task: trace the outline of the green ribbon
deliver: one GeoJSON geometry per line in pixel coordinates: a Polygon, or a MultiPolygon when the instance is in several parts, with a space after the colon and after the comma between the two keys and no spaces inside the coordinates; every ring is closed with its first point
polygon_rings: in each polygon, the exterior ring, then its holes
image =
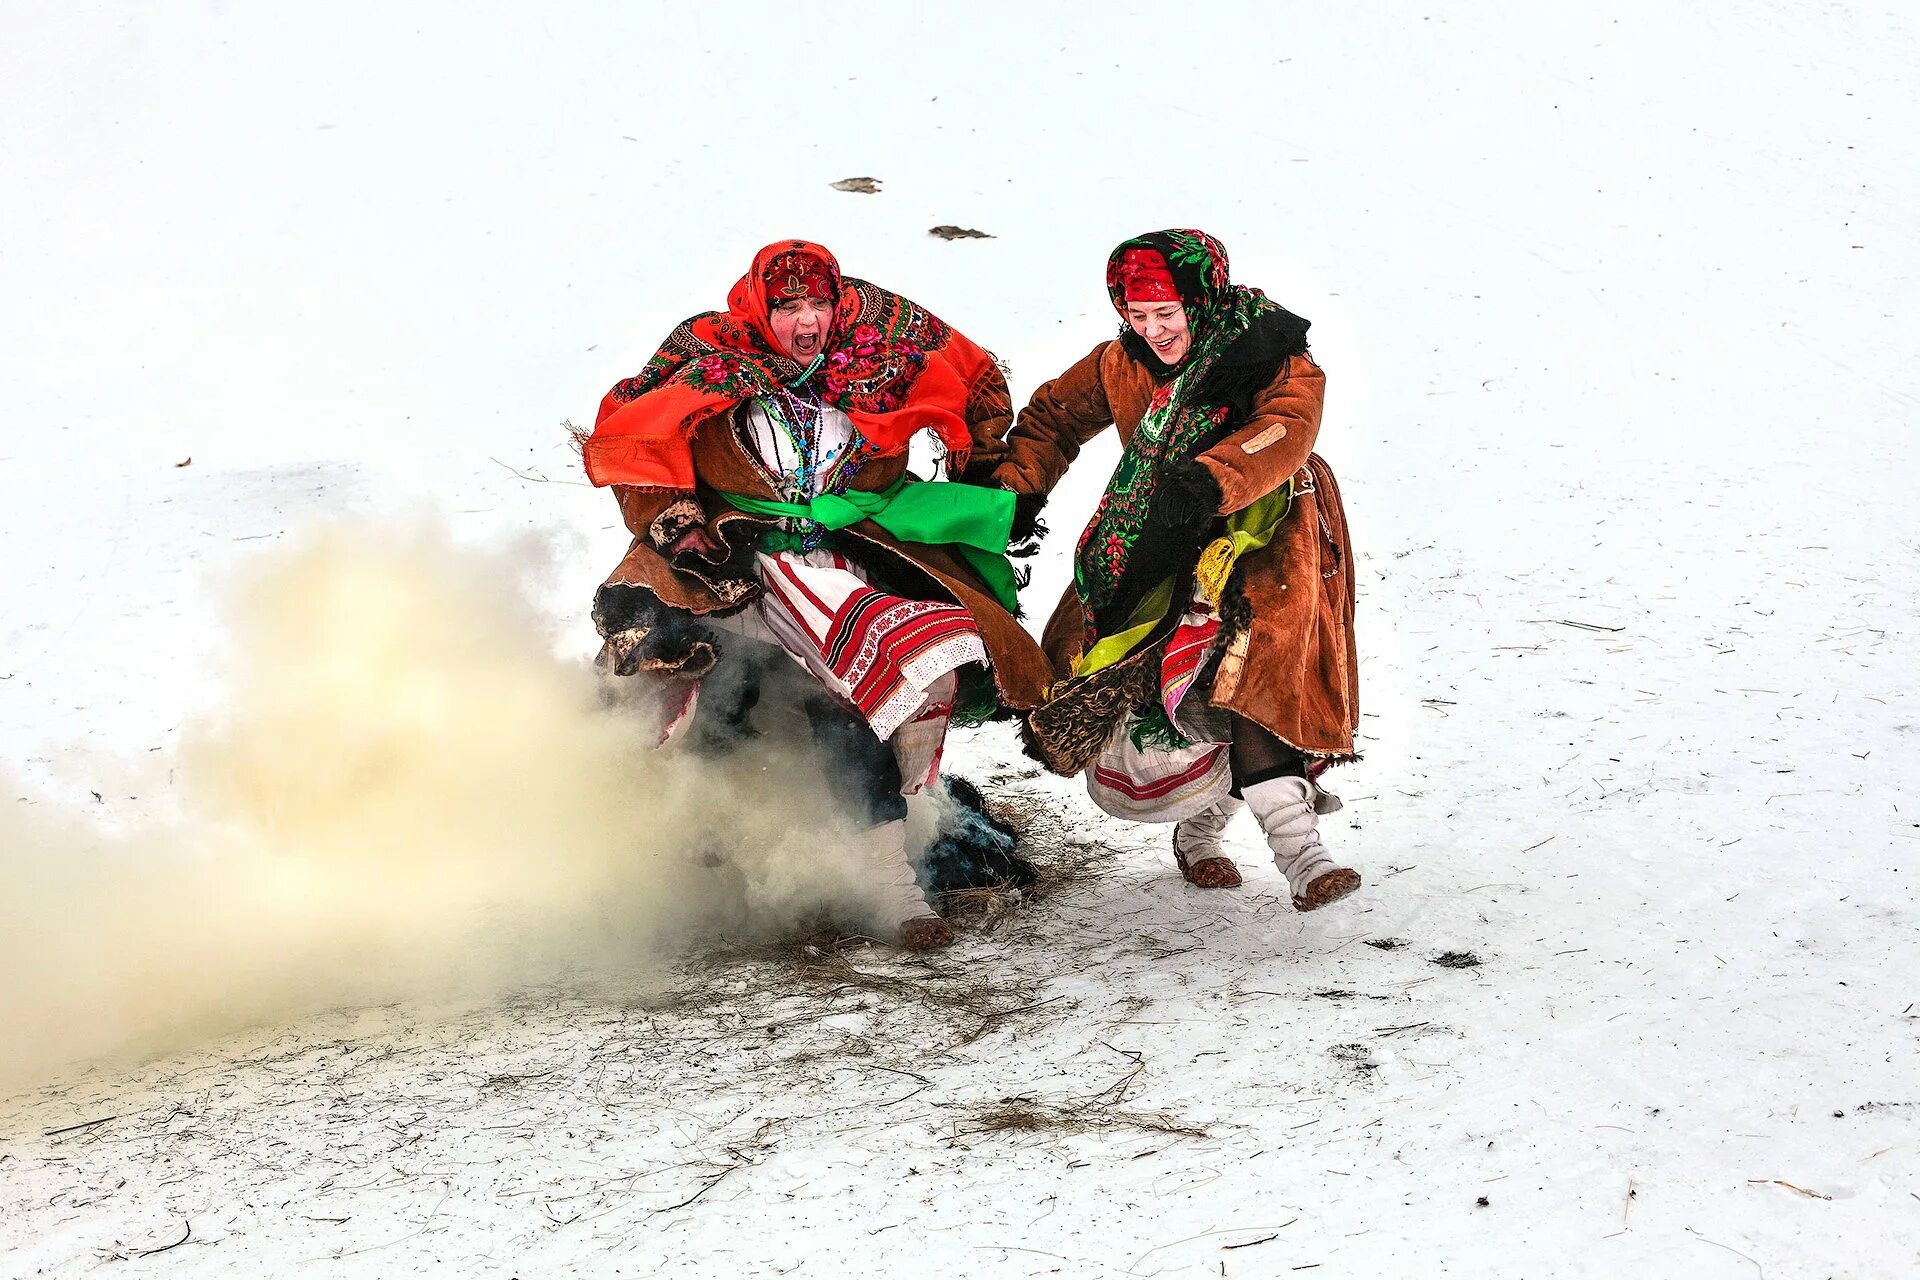
{"type": "Polygon", "coordinates": [[[1088,675],[1112,665],[1127,656],[1157,628],[1171,605],[1175,579],[1169,576],[1146,593],[1133,612],[1126,627],[1117,633],[1099,638],[1071,667],[1071,676],[1088,675]]]}
{"type": "MultiPolygon", "coordinates": [[[[1006,554],[1014,513],[1015,495],[1006,490],[948,481],[908,482],[905,476],[884,491],[823,494],[806,503],[791,503],[729,493],[719,495],[738,510],[750,514],[817,523],[829,531],[838,531],[868,519],[901,542],[952,546],[976,572],[1002,606],[1012,613],[1017,603],[1017,581],[1006,554]]],[[[764,550],[799,550],[801,535],[776,529],[763,536],[764,550]]]]}

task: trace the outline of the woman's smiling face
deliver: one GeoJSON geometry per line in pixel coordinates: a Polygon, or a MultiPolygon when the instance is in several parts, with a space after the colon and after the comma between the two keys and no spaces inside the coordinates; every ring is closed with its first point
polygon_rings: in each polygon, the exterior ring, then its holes
{"type": "Polygon", "coordinates": [[[1191,347],[1191,332],[1184,307],[1179,301],[1129,301],[1126,305],[1126,318],[1129,325],[1149,346],[1159,360],[1168,365],[1178,365],[1191,347]]]}

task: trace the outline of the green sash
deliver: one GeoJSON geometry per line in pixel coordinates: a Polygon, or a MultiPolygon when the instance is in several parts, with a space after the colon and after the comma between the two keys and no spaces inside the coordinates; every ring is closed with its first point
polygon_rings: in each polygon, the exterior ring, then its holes
{"type": "MultiPolygon", "coordinates": [[[[789,503],[729,493],[719,495],[740,511],[750,514],[814,522],[833,532],[868,519],[901,542],[952,546],[977,573],[1000,604],[1011,613],[1017,605],[1017,582],[1006,553],[1014,512],[1014,494],[1006,490],[948,481],[909,482],[904,477],[884,491],[821,495],[806,503],[789,503]]],[[[799,534],[775,529],[762,537],[764,550],[798,550],[799,534]]]]}

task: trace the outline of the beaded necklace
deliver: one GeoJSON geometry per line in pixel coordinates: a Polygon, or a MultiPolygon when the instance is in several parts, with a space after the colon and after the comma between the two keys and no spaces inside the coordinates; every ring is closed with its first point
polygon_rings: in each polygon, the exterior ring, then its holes
{"type": "MultiPolygon", "coordinates": [[[[790,385],[774,388],[770,396],[756,398],[769,419],[792,446],[796,459],[792,472],[790,499],[804,503],[816,495],[815,480],[819,478],[818,494],[844,495],[871,450],[854,430],[843,444],[821,452],[821,428],[825,409],[816,397],[795,391],[790,385]]],[[[808,553],[820,546],[828,531],[816,521],[797,521],[801,550],[808,553]]]]}

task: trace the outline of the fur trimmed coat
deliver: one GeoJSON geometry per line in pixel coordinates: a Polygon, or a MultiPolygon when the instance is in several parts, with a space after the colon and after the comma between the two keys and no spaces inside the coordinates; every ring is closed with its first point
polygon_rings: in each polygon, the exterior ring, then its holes
{"type": "MultiPolygon", "coordinates": [[[[691,446],[695,491],[616,484],[612,487],[633,542],[595,596],[594,619],[606,642],[601,661],[625,674],[644,669],[697,675],[712,664],[714,637],[697,623],[700,616],[737,612],[760,589],[751,571],[751,555],[761,533],[777,522],[738,511],[714,495],[724,491],[773,500],[780,495],[737,434],[731,411],[708,416],[693,429],[691,446]],[[717,562],[669,549],[694,525],[701,525],[725,552],[717,562]]],[[[879,585],[910,598],[951,601],[968,609],[981,632],[1001,705],[1018,712],[1038,706],[1051,679],[1048,661],[1035,642],[954,549],[942,546],[900,542],[870,521],[860,521],[836,535],[879,585]]],[[[968,479],[976,479],[1001,456],[1011,406],[1002,378],[993,370],[990,387],[975,388],[965,414],[975,444],[968,479]]],[[[854,477],[854,490],[884,491],[906,472],[906,456],[902,454],[872,459],[854,477]]]]}
{"type": "MultiPolygon", "coordinates": [[[[1253,721],[1308,756],[1335,760],[1352,759],[1359,711],[1354,633],[1354,572],[1346,520],[1333,472],[1313,450],[1321,420],[1325,375],[1308,354],[1285,357],[1272,381],[1255,396],[1244,424],[1195,459],[1219,488],[1219,517],[1241,510],[1293,478],[1294,501],[1274,541],[1239,560],[1222,604],[1221,651],[1210,694],[1211,703],[1253,721]]],[[[1087,442],[1112,425],[1130,441],[1159,384],[1152,373],[1117,340],[1105,342],[1033,394],[994,462],[990,480],[1019,494],[1046,494],[1054,488],[1087,442]]],[[[1084,645],[1085,621],[1078,594],[1069,587],[1045,628],[1042,643],[1055,679],[1067,678],[1084,645]]],[[[1204,544],[1201,540],[1184,562],[1190,566],[1204,544]]]]}

